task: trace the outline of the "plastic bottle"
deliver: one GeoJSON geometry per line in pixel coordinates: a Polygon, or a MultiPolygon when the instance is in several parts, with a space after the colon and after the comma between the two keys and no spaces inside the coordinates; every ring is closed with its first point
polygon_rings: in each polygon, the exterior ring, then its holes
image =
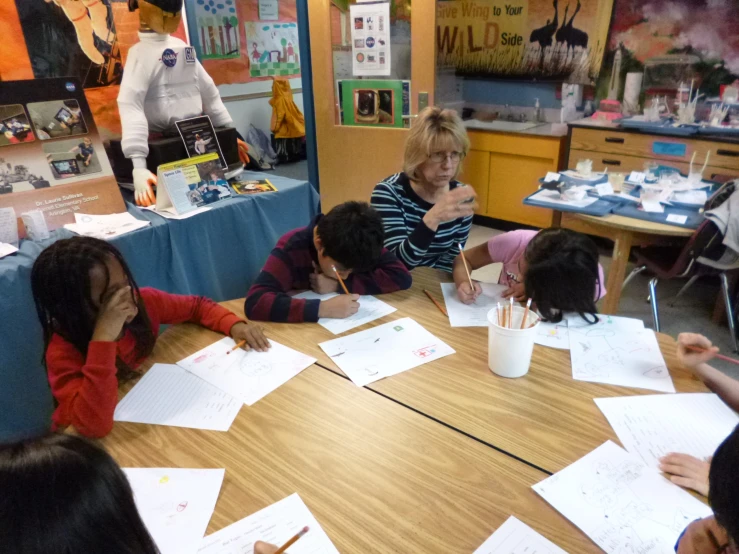
{"type": "Polygon", "coordinates": [[[542,111],[540,105],[539,98],[535,98],[535,106],[534,121],[537,122],[541,122],[543,121],[542,116],[542,111]]]}

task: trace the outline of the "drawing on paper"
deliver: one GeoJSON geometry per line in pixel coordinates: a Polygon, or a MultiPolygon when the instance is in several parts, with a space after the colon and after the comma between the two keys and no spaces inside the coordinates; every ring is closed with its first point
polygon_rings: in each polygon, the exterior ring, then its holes
{"type": "Polygon", "coordinates": [[[268,22],[250,21],[244,23],[247,43],[249,47],[251,60],[250,77],[268,77],[283,76],[296,77],[300,75],[299,45],[297,23],[293,22],[268,22]]]}
{"type": "Polygon", "coordinates": [[[425,347],[413,351],[414,355],[420,358],[426,358],[432,355],[436,352],[435,345],[425,347]]]}
{"type": "Polygon", "coordinates": [[[556,341],[569,342],[569,336],[566,324],[557,324],[553,326],[548,326],[540,325],[537,329],[537,335],[556,341]]]}

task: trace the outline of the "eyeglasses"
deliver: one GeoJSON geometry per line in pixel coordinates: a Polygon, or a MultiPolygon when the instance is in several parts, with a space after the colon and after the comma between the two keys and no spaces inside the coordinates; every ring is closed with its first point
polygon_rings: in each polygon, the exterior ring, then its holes
{"type": "Polygon", "coordinates": [[[448,158],[451,163],[459,163],[463,157],[463,153],[454,151],[449,153],[443,152],[436,152],[429,155],[428,159],[435,163],[442,163],[448,158]]]}

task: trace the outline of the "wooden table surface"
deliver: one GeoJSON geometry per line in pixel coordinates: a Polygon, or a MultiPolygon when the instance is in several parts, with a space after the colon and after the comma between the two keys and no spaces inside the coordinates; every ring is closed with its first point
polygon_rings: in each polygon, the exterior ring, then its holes
{"type": "MultiPolygon", "coordinates": [[[[470,553],[512,514],[519,518],[570,553],[600,551],[586,537],[529,488],[547,475],[366,389],[361,388],[315,364],[251,407],[244,405],[228,433],[117,422],[111,434],[101,441],[123,467],[226,468],[226,475],[207,535],[295,492],[299,493],[341,553],[470,553]]],[[[178,325],[162,334],[148,362],[174,363],[220,338],[216,334],[193,325],[178,325]]],[[[122,395],[134,385],[130,382],[122,386],[122,395]]]]}
{"type": "MultiPolygon", "coordinates": [[[[439,283],[451,281],[449,274],[427,268],[413,270],[414,286],[410,290],[377,297],[397,308],[394,313],[347,333],[352,333],[403,317],[411,317],[455,349],[457,353],[371,384],[368,388],[480,440],[547,472],[555,472],[575,461],[609,439],[619,442],[616,435],[594,402],[593,398],[650,394],[662,394],[658,392],[573,380],[569,352],[535,345],[530,371],[524,378],[506,379],[492,374],[487,365],[487,328],[451,328],[448,321],[423,293],[425,287],[444,305],[439,283]]],[[[317,358],[317,364],[342,373],[317,344],[337,337],[317,324],[268,324],[264,326],[270,338],[317,358]]],[[[658,340],[678,392],[706,392],[706,388],[687,371],[677,367],[674,339],[658,333],[658,340]]],[[[243,313],[243,300],[223,304],[238,313],[243,313]]]]}

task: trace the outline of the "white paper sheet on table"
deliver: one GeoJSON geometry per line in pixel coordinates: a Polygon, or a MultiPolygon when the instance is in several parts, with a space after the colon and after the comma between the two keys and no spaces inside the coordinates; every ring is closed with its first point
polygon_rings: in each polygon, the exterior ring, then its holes
{"type": "Polygon", "coordinates": [[[226,469],[135,468],[123,468],[134,493],[136,506],[142,519],[162,554],[195,554],[202,540],[215,507],[226,469]]]}
{"type": "Polygon", "coordinates": [[[577,314],[568,313],[563,316],[563,320],[559,323],[541,322],[537,328],[537,333],[535,337],[535,343],[547,347],[569,350],[570,346],[569,331],[569,325],[577,329],[583,328],[594,329],[610,329],[616,331],[622,331],[639,330],[644,328],[642,320],[621,317],[602,315],[598,315],[599,321],[592,325],[577,314]]]}
{"type": "Polygon", "coordinates": [[[115,409],[114,420],[119,421],[173,426],[222,431],[228,431],[243,403],[220,389],[177,365],[155,364],[120,402],[115,409]]]}
{"type": "Polygon", "coordinates": [[[630,452],[636,454],[650,467],[658,468],[660,457],[671,452],[688,454],[700,459],[711,457],[719,445],[733,430],[739,422],[739,417],[714,394],[705,393],[693,394],[653,395],[594,399],[597,405],[606,417],[624,446],[630,452]]]}
{"type": "Polygon", "coordinates": [[[137,219],[128,212],[106,215],[97,215],[74,213],[75,223],[63,225],[65,228],[80,235],[98,238],[106,240],[149,226],[150,222],[137,219]]]}
{"type": "Polygon", "coordinates": [[[268,352],[244,351],[243,349],[231,350],[235,343],[229,336],[178,362],[178,365],[191,372],[250,406],[289,380],[314,363],[316,359],[270,340],[271,347],[268,352]]]}
{"type": "MultiPolygon", "coordinates": [[[[372,296],[366,295],[361,295],[359,301],[360,307],[357,313],[347,318],[342,319],[326,318],[319,318],[318,323],[325,328],[335,334],[340,334],[385,316],[396,311],[396,308],[372,296]]],[[[311,291],[306,291],[295,296],[294,298],[315,299],[323,301],[339,295],[335,293],[321,295],[311,291]]]]}
{"type": "Polygon", "coordinates": [[[483,292],[473,304],[466,305],[459,300],[455,283],[440,283],[450,321],[452,327],[488,327],[487,315],[490,310],[496,307],[497,302],[503,303],[508,302],[501,294],[508,288],[503,285],[487,283],[480,283],[483,292]]]}
{"type": "Polygon", "coordinates": [[[174,220],[180,220],[187,219],[196,215],[203,213],[212,209],[210,206],[202,206],[194,210],[181,214],[174,213],[164,210],[157,210],[155,206],[150,206],[146,207],[140,207],[140,209],[149,211],[158,215],[164,218],[174,220]]]}
{"type": "Polygon", "coordinates": [[[664,208],[658,200],[652,201],[642,199],[641,204],[643,211],[653,213],[664,213],[664,208]]]}
{"type": "Polygon", "coordinates": [[[626,332],[619,332],[600,327],[590,328],[575,328],[569,327],[570,345],[573,379],[674,393],[675,388],[661,352],[654,332],[648,329],[626,332]]]}
{"type": "Polygon", "coordinates": [[[472,554],[567,554],[565,551],[513,516],[511,516],[472,554]]]}
{"type": "Polygon", "coordinates": [[[318,344],[324,351],[346,374],[357,386],[363,386],[383,378],[394,375],[448,355],[455,353],[453,349],[432,334],[411,318],[402,318],[370,329],[318,344]]]}
{"type": "Polygon", "coordinates": [[[673,214],[668,214],[666,218],[666,221],[672,223],[681,224],[685,224],[687,221],[687,216],[685,215],[673,214]]]}
{"type": "Polygon", "coordinates": [[[282,545],[304,527],[308,526],[310,530],[288,550],[290,554],[340,554],[298,494],[294,494],[267,507],[203,539],[197,554],[252,554],[254,542],[259,540],[278,545],[282,545]]]}
{"type": "Polygon", "coordinates": [[[0,259],[16,252],[18,252],[18,248],[8,243],[4,243],[0,242],[0,259]]]}
{"type": "Polygon", "coordinates": [[[598,197],[587,196],[581,200],[565,200],[560,197],[560,193],[557,191],[553,191],[544,189],[533,195],[529,199],[534,201],[565,205],[573,207],[577,207],[581,208],[586,207],[598,201],[598,197]]]}
{"type": "Polygon", "coordinates": [[[532,487],[536,492],[593,540],[607,554],[659,554],[674,552],[674,545],[685,527],[694,520],[711,515],[711,509],[685,491],[642,463],[638,457],[627,452],[612,442],[608,441],[573,464],[532,487]]]}

